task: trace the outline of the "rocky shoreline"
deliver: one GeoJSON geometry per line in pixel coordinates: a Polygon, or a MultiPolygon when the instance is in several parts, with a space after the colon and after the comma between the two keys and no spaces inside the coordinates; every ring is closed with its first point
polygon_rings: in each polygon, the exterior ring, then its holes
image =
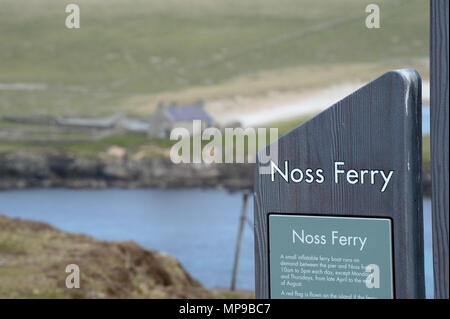
{"type": "Polygon", "coordinates": [[[248,164],[173,164],[168,158],[160,157],[146,157],[138,159],[126,156],[120,157],[107,156],[92,158],[85,158],[62,153],[44,154],[16,153],[0,154],[0,189],[20,189],[34,187],[101,188],[115,187],[120,188],[224,188],[232,190],[251,189],[253,185],[253,164],[248,164]]]}
{"type": "MultiPolygon", "coordinates": [[[[48,188],[52,187],[81,188],[223,188],[231,190],[252,190],[253,184],[254,164],[174,164],[166,157],[151,157],[135,158],[128,156],[117,157],[109,156],[101,156],[93,158],[81,157],[62,153],[40,154],[25,153],[6,153],[0,154],[0,190],[29,188],[36,187],[48,188]]],[[[424,165],[423,174],[423,188],[425,196],[431,196],[431,177],[429,165],[424,165]]]]}

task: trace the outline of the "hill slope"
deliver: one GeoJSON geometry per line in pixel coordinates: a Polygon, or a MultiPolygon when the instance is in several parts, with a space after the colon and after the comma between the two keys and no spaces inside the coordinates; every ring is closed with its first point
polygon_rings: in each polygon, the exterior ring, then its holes
{"type": "Polygon", "coordinates": [[[12,219],[0,216],[0,298],[212,298],[218,295],[205,289],[185,271],[175,258],[153,251],[146,250],[132,242],[108,242],[100,241],[84,235],[66,233],[43,223],[12,219]],[[75,263],[80,267],[81,288],[77,289],[67,289],[65,285],[66,276],[65,269],[67,265],[75,263]]]}
{"type": "MultiPolygon", "coordinates": [[[[372,0],[246,0],[189,1],[179,0],[77,0],[81,10],[81,28],[76,30],[65,29],[65,3],[51,0],[1,0],[0,21],[1,48],[0,53],[0,114],[34,114],[38,113],[91,115],[120,112],[129,113],[146,113],[161,99],[170,99],[174,92],[203,88],[210,88],[206,93],[218,98],[224,95],[258,93],[251,83],[255,81],[270,83],[269,89],[276,90],[287,81],[293,90],[303,85],[311,74],[304,66],[321,66],[323,71],[315,69],[314,74],[320,74],[325,84],[331,67],[339,68],[342,82],[350,76],[367,72],[365,64],[388,64],[376,70],[406,66],[415,67],[414,59],[428,57],[428,0],[377,0],[381,10],[381,29],[366,29],[364,22],[366,17],[365,8],[372,0]],[[279,70],[298,70],[285,81],[280,78],[279,70]],[[343,70],[355,64],[362,66],[359,72],[354,70],[348,76],[343,70]],[[25,84],[22,90],[7,89],[12,84],[25,84]],[[238,81],[230,89],[229,82],[238,81]]],[[[188,98],[204,98],[203,90],[197,89],[188,98]]]]}

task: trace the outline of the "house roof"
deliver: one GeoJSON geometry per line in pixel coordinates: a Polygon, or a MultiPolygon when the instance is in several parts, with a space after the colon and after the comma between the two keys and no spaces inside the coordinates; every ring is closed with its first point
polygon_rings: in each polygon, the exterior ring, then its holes
{"type": "Polygon", "coordinates": [[[166,107],[166,111],[169,117],[174,121],[187,121],[200,120],[204,121],[210,125],[213,125],[213,120],[209,114],[203,109],[202,103],[197,103],[197,104],[182,106],[170,105],[166,107]]]}

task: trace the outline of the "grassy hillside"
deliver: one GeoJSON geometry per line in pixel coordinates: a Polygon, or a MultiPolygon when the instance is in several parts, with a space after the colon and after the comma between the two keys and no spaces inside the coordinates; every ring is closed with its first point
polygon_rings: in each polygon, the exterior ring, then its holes
{"type": "Polygon", "coordinates": [[[153,251],[149,251],[132,242],[109,242],[99,241],[84,235],[66,233],[54,228],[47,224],[7,218],[0,215],[0,298],[190,298],[211,298],[215,295],[205,289],[183,269],[175,258],[153,251]],[[65,285],[66,276],[65,267],[74,263],[80,267],[80,289],[67,289],[65,285]]]}
{"type": "Polygon", "coordinates": [[[253,297],[250,292],[208,291],[187,273],[175,258],[155,251],[149,251],[133,242],[108,242],[97,240],[85,235],[66,233],[44,223],[8,218],[0,215],[0,298],[244,298],[253,297]],[[80,269],[80,289],[66,289],[65,280],[68,275],[65,271],[66,265],[76,263],[80,269]]]}
{"type": "Polygon", "coordinates": [[[252,94],[266,88],[268,82],[271,89],[305,86],[311,73],[307,68],[315,65],[316,81],[326,83],[329,70],[338,67],[340,80],[370,73],[379,74],[388,67],[415,66],[418,60],[428,56],[428,0],[380,0],[382,29],[376,30],[364,28],[365,6],[374,1],[360,0],[244,0],[150,0],[76,0],[81,9],[81,30],[71,30],[64,28],[66,1],[42,0],[0,0],[0,83],[40,83],[43,89],[31,91],[0,89],[0,114],[72,114],[93,115],[119,112],[126,113],[147,113],[161,99],[168,100],[181,92],[192,92],[187,98],[220,97],[227,94],[252,94]],[[286,84],[280,77],[280,71],[295,70],[286,84]],[[377,66],[371,71],[362,66],[371,64],[377,66]],[[353,68],[349,75],[344,71],[348,68],[353,68]],[[263,84],[254,86],[255,81],[263,84]]]}

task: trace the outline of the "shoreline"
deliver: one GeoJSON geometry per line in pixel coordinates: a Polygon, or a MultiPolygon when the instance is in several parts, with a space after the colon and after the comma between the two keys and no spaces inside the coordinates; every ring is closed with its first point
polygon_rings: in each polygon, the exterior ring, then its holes
{"type": "MultiPolygon", "coordinates": [[[[249,163],[239,164],[173,164],[168,158],[160,157],[145,157],[141,159],[137,159],[126,156],[122,157],[109,157],[87,158],[66,154],[57,153],[53,154],[3,153],[0,157],[0,190],[16,190],[32,188],[102,189],[109,188],[135,189],[139,188],[178,189],[200,188],[209,189],[226,189],[230,191],[253,190],[254,164],[249,163]]],[[[423,166],[423,192],[425,197],[431,197],[431,177],[429,164],[423,166]]]]}
{"type": "Polygon", "coordinates": [[[205,188],[223,188],[231,190],[248,190],[253,188],[253,164],[173,164],[169,159],[162,157],[136,159],[125,156],[120,158],[112,157],[85,158],[61,153],[50,154],[7,153],[0,155],[0,190],[34,188],[50,188],[63,187],[76,189],[85,188],[99,189],[106,188],[158,188],[162,189],[205,188]]]}

